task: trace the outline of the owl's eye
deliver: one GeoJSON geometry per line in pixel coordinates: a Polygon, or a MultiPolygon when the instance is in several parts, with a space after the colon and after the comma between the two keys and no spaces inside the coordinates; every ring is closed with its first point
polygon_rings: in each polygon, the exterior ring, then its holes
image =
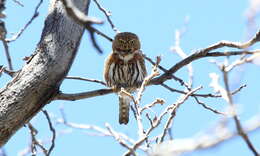
{"type": "Polygon", "coordinates": [[[121,44],[125,44],[125,41],[121,39],[119,39],[119,43],[121,44]]]}
{"type": "Polygon", "coordinates": [[[135,41],[136,40],[131,40],[129,41],[130,45],[134,45],[135,41]]]}

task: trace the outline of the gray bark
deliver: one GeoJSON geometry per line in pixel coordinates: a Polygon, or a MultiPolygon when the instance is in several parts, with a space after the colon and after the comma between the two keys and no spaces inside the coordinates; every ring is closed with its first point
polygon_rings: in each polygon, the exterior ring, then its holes
{"type": "MultiPolygon", "coordinates": [[[[84,28],[77,24],[66,15],[63,5],[60,1],[52,0],[49,7],[49,12],[46,18],[41,38],[31,60],[26,63],[19,73],[4,87],[0,91],[0,147],[4,145],[17,130],[25,124],[43,108],[48,103],[52,101],[52,100],[59,91],[60,85],[67,74],[76,55],[84,29],[84,28]]],[[[74,4],[82,11],[87,12],[89,4],[89,0],[73,0],[74,4]]]]}

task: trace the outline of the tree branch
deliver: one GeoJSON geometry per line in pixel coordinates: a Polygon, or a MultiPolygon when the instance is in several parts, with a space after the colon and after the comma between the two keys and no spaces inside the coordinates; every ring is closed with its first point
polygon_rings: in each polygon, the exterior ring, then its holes
{"type": "Polygon", "coordinates": [[[84,99],[97,96],[100,96],[112,93],[115,92],[111,89],[101,89],[97,90],[86,92],[71,94],[61,93],[63,92],[58,93],[53,100],[67,100],[72,101],[84,99]]]}
{"type": "MultiPolygon", "coordinates": [[[[46,18],[41,38],[34,53],[33,57],[15,76],[4,88],[0,89],[0,146],[3,146],[18,129],[24,125],[48,103],[52,101],[52,100],[58,93],[60,85],[67,74],[76,55],[76,53],[80,43],[84,28],[66,16],[62,3],[59,1],[53,1],[48,15],[46,18]]],[[[87,12],[88,8],[88,0],[73,0],[82,11],[87,12]]]]}
{"type": "Polygon", "coordinates": [[[260,50],[250,51],[240,51],[222,52],[211,52],[210,54],[208,50],[214,50],[211,48],[206,48],[197,52],[196,52],[188,57],[179,62],[172,67],[166,72],[160,76],[150,81],[150,85],[159,85],[172,77],[171,74],[173,74],[186,65],[192,62],[193,61],[203,58],[210,57],[229,56],[232,56],[248,54],[252,54],[259,53],[260,51],[260,50]]]}
{"type": "Polygon", "coordinates": [[[250,140],[248,136],[244,130],[240,121],[237,115],[235,105],[233,102],[233,99],[231,94],[230,91],[228,79],[228,74],[226,70],[225,71],[225,66],[223,66],[222,69],[224,81],[226,91],[227,101],[231,107],[232,111],[231,114],[235,122],[236,128],[238,132],[238,133],[243,139],[247,145],[249,149],[253,152],[255,156],[259,156],[260,155],[257,151],[253,144],[250,140]]]}
{"type": "Polygon", "coordinates": [[[88,31],[89,32],[92,43],[96,50],[100,53],[102,53],[102,51],[98,44],[97,43],[95,38],[94,33],[96,29],[92,27],[92,24],[103,24],[103,21],[99,20],[95,18],[86,16],[86,15],[75,6],[74,5],[71,1],[72,0],[62,0],[63,3],[65,7],[66,11],[69,17],[70,16],[76,22],[82,26],[84,26],[88,31]]]}
{"type": "MultiPolygon", "coordinates": [[[[221,52],[215,52],[204,54],[205,51],[203,49],[201,52],[195,53],[176,64],[170,69],[165,72],[165,73],[158,77],[154,78],[150,81],[149,81],[148,85],[161,85],[166,81],[169,79],[173,78],[173,75],[171,75],[186,65],[195,60],[196,60],[207,57],[213,57],[228,56],[232,56],[248,54],[252,55],[253,54],[260,53],[260,50],[250,51],[241,51],[221,52]]],[[[67,94],[60,92],[55,98],[55,100],[73,100],[71,101],[87,98],[103,95],[109,94],[113,92],[112,90],[108,91],[110,89],[98,89],[100,90],[96,90],[87,92],[72,94],[67,94]]],[[[215,96],[210,94],[204,95],[196,94],[199,96],[205,97],[208,96],[215,96]]],[[[177,78],[177,81],[181,82],[179,83],[184,83],[181,79],[177,78]]],[[[157,68],[164,69],[163,67],[160,68],[159,64],[157,68]]]]}
{"type": "Polygon", "coordinates": [[[100,10],[104,13],[107,19],[107,20],[109,23],[112,29],[116,32],[118,32],[118,30],[113,23],[110,17],[111,17],[111,13],[101,6],[101,4],[96,0],[94,0],[95,3],[99,9],[100,10]]]}
{"type": "MultiPolygon", "coordinates": [[[[170,68],[167,72],[156,78],[150,81],[150,84],[154,84],[157,85],[162,83],[168,79],[171,79],[171,75],[176,72],[181,68],[195,60],[202,59],[200,58],[210,57],[215,56],[213,57],[222,56],[227,56],[238,55],[247,54],[251,54],[254,52],[244,51],[224,52],[216,52],[208,53],[211,51],[220,48],[225,47],[229,47],[241,49],[246,48],[254,44],[260,40],[260,31],[258,31],[255,36],[255,37],[248,41],[244,43],[233,42],[227,41],[221,41],[206,48],[198,51],[186,58],[176,64],[170,68]]],[[[256,51],[259,52],[259,50],[256,51]]]]}
{"type": "Polygon", "coordinates": [[[85,81],[98,83],[103,85],[106,86],[106,83],[100,80],[92,79],[85,78],[74,76],[67,76],[64,78],[68,79],[81,80],[85,81]]]}
{"type": "MultiPolygon", "coordinates": [[[[193,151],[207,149],[215,147],[225,142],[234,138],[239,135],[238,133],[234,132],[232,132],[225,127],[221,126],[217,126],[210,134],[203,134],[200,132],[201,135],[196,134],[194,137],[185,138],[181,139],[175,139],[172,141],[165,141],[164,143],[154,146],[153,148],[148,155],[151,156],[164,155],[162,154],[169,155],[180,155],[184,153],[191,152],[195,152],[193,151]]],[[[260,129],[259,115],[258,117],[256,116],[246,122],[245,131],[246,133],[253,132],[260,129]]]]}

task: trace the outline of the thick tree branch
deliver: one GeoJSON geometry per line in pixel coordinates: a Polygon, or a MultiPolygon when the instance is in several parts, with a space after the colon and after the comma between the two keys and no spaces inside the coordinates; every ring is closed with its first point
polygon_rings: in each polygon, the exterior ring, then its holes
{"type": "MultiPolygon", "coordinates": [[[[240,51],[222,52],[214,52],[208,53],[211,51],[209,50],[214,50],[211,46],[210,48],[206,48],[194,53],[195,54],[193,54],[179,62],[172,67],[166,72],[160,76],[150,81],[150,85],[158,85],[164,82],[172,77],[171,75],[173,74],[186,65],[194,61],[202,58],[211,57],[227,56],[231,56],[248,54],[252,54],[259,53],[260,51],[260,50],[250,51],[240,51]]],[[[220,48],[216,46],[215,46],[213,47],[220,48]]],[[[221,45],[223,46],[222,43],[221,45]]]]}
{"type": "MultiPolygon", "coordinates": [[[[84,29],[84,28],[76,23],[72,19],[67,17],[63,6],[61,2],[52,0],[51,3],[48,16],[46,18],[41,38],[32,58],[15,76],[4,88],[0,89],[0,146],[3,146],[16,131],[25,124],[48,103],[58,94],[60,85],[67,74],[75,57],[84,29]]],[[[89,0],[74,0],[74,3],[81,11],[86,12],[88,9],[89,0]]]]}

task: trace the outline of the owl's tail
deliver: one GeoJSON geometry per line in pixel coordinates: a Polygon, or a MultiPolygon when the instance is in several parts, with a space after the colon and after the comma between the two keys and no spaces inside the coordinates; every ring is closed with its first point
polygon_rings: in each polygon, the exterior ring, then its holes
{"type": "Polygon", "coordinates": [[[131,100],[130,97],[126,96],[119,96],[119,123],[122,124],[127,124],[129,120],[129,109],[131,100]]]}

